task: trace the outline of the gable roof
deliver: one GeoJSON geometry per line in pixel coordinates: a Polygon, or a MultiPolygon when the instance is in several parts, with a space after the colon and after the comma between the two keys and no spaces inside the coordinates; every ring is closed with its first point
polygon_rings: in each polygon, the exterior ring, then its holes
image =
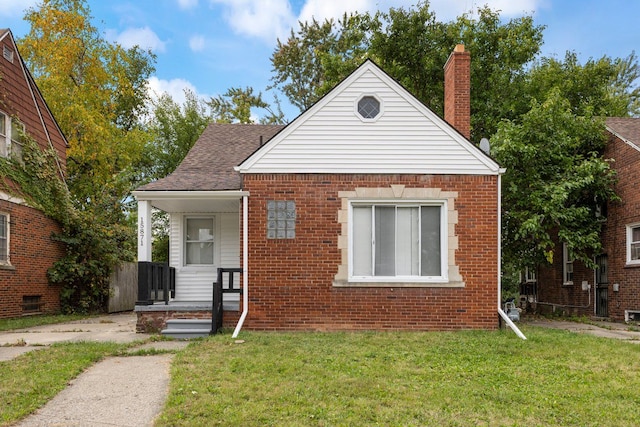
{"type": "Polygon", "coordinates": [[[66,150],[68,146],[68,142],[49,108],[33,77],[29,71],[20,54],[12,33],[9,29],[0,29],[0,48],[3,54],[0,58],[0,85],[2,96],[0,107],[5,113],[20,120],[25,126],[26,131],[36,140],[41,147],[54,149],[58,155],[60,173],[63,178],[66,165],[66,150]],[[4,57],[4,49],[11,51],[13,55],[11,60],[4,57]]]}
{"type": "Polygon", "coordinates": [[[261,139],[265,142],[282,129],[284,125],[234,124],[210,123],[175,171],[166,177],[143,186],[137,189],[143,191],[202,191],[225,190],[237,190],[241,188],[241,177],[234,169],[245,157],[260,147],[261,139]]]}
{"type": "Polygon", "coordinates": [[[367,60],[349,76],[236,168],[240,173],[283,173],[440,174],[471,174],[494,175],[502,173],[499,165],[465,138],[450,125],[429,109],[372,61],[367,60]],[[364,120],[357,114],[357,103],[364,96],[373,96],[381,102],[381,113],[373,120],[364,120]]]}
{"type": "Polygon", "coordinates": [[[638,151],[640,151],[640,118],[618,117],[606,118],[606,129],[611,133],[638,151]]]}

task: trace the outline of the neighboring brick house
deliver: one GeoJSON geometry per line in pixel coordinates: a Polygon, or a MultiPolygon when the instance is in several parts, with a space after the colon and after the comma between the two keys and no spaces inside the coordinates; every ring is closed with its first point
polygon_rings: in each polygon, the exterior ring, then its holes
{"type": "Polygon", "coordinates": [[[236,327],[265,330],[423,330],[496,329],[499,324],[500,167],[468,140],[470,129],[469,53],[459,44],[445,67],[445,99],[447,124],[371,61],[366,62],[288,126],[210,124],[176,172],[134,192],[139,204],[139,261],[151,261],[151,238],[149,230],[152,206],[170,213],[170,264],[175,270],[175,297],[167,304],[153,304],[153,298],[136,306],[139,329],[164,327],[167,319],[206,316],[211,307],[212,282],[216,280],[215,267],[242,267],[243,296],[226,295],[225,305],[239,311],[224,320],[231,325],[242,315],[236,327]]]}
{"type": "Polygon", "coordinates": [[[611,164],[617,175],[615,190],[621,200],[602,207],[603,228],[601,234],[603,250],[601,254],[597,254],[594,259],[599,268],[594,270],[586,268],[582,263],[572,260],[564,247],[562,255],[557,257],[552,267],[539,269],[537,280],[537,296],[533,298],[541,310],[552,310],[567,314],[592,316],[620,321],[627,320],[640,320],[640,190],[640,118],[609,118],[605,121],[608,141],[603,154],[604,158],[614,160],[611,164]]]}
{"type": "MultiPolygon", "coordinates": [[[[0,318],[45,312],[55,312],[60,310],[59,287],[48,284],[47,271],[53,263],[64,255],[64,245],[51,239],[52,233],[60,231],[59,225],[38,210],[28,206],[21,198],[0,191],[0,318]]],[[[21,156],[23,132],[34,138],[42,148],[52,148],[58,153],[60,174],[64,177],[67,142],[18,52],[12,33],[7,29],[0,29],[0,47],[2,54],[0,61],[0,157],[21,156]]]]}

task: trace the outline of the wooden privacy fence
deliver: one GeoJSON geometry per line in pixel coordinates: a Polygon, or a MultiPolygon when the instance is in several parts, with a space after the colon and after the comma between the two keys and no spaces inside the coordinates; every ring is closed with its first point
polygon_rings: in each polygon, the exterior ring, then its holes
{"type": "Polygon", "coordinates": [[[124,263],[117,267],[110,277],[110,292],[108,304],[108,312],[110,313],[134,310],[137,296],[138,286],[138,266],[136,262],[124,263]]]}

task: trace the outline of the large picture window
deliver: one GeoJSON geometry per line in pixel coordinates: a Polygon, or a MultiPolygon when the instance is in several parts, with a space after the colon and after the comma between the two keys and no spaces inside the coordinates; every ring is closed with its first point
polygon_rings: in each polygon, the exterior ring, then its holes
{"type": "Polygon", "coordinates": [[[422,204],[405,203],[401,204],[383,203],[358,203],[352,203],[351,263],[350,281],[442,281],[447,279],[446,215],[445,202],[422,204]]]}
{"type": "Polygon", "coordinates": [[[197,218],[187,218],[185,226],[186,230],[185,237],[185,265],[212,265],[214,262],[214,218],[210,217],[199,217],[197,218]]]}
{"type": "Polygon", "coordinates": [[[640,264],[640,224],[635,224],[627,226],[627,264],[640,264]]]}

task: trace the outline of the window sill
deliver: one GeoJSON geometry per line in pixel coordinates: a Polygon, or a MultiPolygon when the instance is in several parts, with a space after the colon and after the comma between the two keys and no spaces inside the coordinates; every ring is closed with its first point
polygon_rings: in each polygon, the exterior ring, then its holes
{"type": "Polygon", "coordinates": [[[561,285],[564,287],[570,287],[574,285],[574,283],[572,282],[565,282],[561,285]]]}
{"type": "Polygon", "coordinates": [[[465,287],[465,282],[455,282],[451,281],[447,282],[361,282],[357,282],[341,281],[333,280],[333,287],[354,288],[461,288],[465,287]]]}
{"type": "Polygon", "coordinates": [[[624,268],[640,268],[640,262],[630,262],[632,263],[627,262],[624,266],[624,268]]]}
{"type": "Polygon", "coordinates": [[[16,270],[16,267],[12,265],[8,264],[0,264],[0,270],[16,270]]]}

